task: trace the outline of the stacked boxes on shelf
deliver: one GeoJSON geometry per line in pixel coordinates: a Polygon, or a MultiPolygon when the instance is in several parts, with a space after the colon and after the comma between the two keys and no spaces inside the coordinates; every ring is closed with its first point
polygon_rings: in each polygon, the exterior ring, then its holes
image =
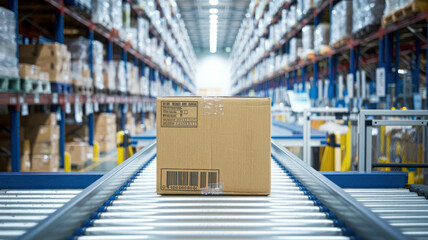
{"type": "Polygon", "coordinates": [[[104,48],[102,43],[100,41],[94,40],[92,44],[93,48],[93,75],[94,89],[99,90],[104,90],[105,88],[104,84],[103,67],[104,61],[103,56],[103,52],[104,48]]]}
{"type": "Polygon", "coordinates": [[[49,81],[53,82],[70,83],[70,54],[65,45],[57,43],[45,43],[43,44],[39,44],[19,45],[19,59],[20,63],[25,63],[35,65],[39,67],[40,71],[49,73],[49,81]]]}
{"type": "Polygon", "coordinates": [[[127,112],[126,115],[126,123],[125,128],[129,133],[132,136],[136,134],[136,120],[134,116],[131,112],[127,112]]]}
{"type": "MultiPolygon", "coordinates": [[[[80,37],[76,39],[69,39],[66,41],[71,53],[71,76],[72,82],[74,86],[79,87],[91,88],[93,84],[93,81],[91,77],[89,65],[89,40],[83,37],[80,37]]],[[[94,59],[96,57],[94,51],[94,59]]],[[[98,44],[93,45],[96,46],[98,44]]]]}
{"type": "Polygon", "coordinates": [[[116,146],[116,115],[115,115],[111,113],[101,113],[95,115],[95,130],[94,139],[99,145],[99,151],[104,153],[112,151],[116,146]]]}
{"type": "Polygon", "coordinates": [[[128,62],[127,65],[127,87],[129,91],[130,94],[135,95],[139,95],[141,94],[140,90],[139,73],[139,68],[130,62],[128,62]]]}
{"type": "Polygon", "coordinates": [[[125,62],[123,61],[114,61],[113,64],[114,64],[115,72],[115,82],[116,90],[120,93],[125,94],[123,93],[127,93],[127,86],[125,68],[125,62]]]}
{"type": "Polygon", "coordinates": [[[329,41],[330,37],[330,24],[320,23],[315,27],[314,36],[314,48],[315,54],[321,55],[326,54],[330,51],[329,41]]]}
{"type": "Polygon", "coordinates": [[[37,172],[53,172],[58,171],[59,165],[59,126],[57,126],[56,113],[52,113],[50,114],[32,114],[24,120],[25,126],[25,139],[29,140],[31,151],[31,170],[37,172]]]}
{"type": "Polygon", "coordinates": [[[111,1],[109,0],[93,0],[93,2],[92,21],[95,23],[105,27],[105,28],[110,29],[112,28],[112,21],[110,12],[111,10],[111,1]]]}
{"type": "Polygon", "coordinates": [[[348,40],[351,39],[352,29],[352,1],[344,0],[336,4],[333,8],[331,18],[332,20],[331,25],[331,29],[330,44],[332,47],[337,48],[347,44],[348,40]]]}
{"type": "Polygon", "coordinates": [[[0,76],[13,77],[18,77],[18,63],[16,55],[17,46],[15,41],[16,37],[16,25],[15,16],[13,12],[7,9],[0,7],[0,76]]]}
{"type": "Polygon", "coordinates": [[[116,82],[116,70],[115,63],[112,61],[107,61],[109,62],[105,62],[103,66],[103,83],[104,87],[107,91],[111,93],[115,92],[117,87],[116,82]]]}
{"type": "Polygon", "coordinates": [[[385,0],[353,0],[352,3],[353,14],[352,15],[352,32],[354,37],[359,38],[367,35],[372,32],[377,31],[382,19],[382,14],[385,8],[385,0]]]}
{"type": "Polygon", "coordinates": [[[71,165],[73,166],[77,166],[79,168],[83,168],[87,163],[93,159],[93,147],[89,146],[88,142],[74,141],[72,142],[67,142],[65,146],[65,151],[70,154],[71,165]]]}

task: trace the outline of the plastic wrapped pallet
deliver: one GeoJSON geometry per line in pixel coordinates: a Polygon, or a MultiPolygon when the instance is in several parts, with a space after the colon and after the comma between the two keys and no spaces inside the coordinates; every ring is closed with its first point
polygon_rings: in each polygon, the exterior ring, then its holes
{"type": "Polygon", "coordinates": [[[333,8],[331,19],[332,19],[331,28],[331,34],[330,45],[338,46],[340,41],[347,40],[345,39],[351,38],[352,30],[352,1],[346,1],[344,0],[336,4],[333,8]]]}
{"type": "Polygon", "coordinates": [[[112,21],[112,27],[117,30],[121,30],[123,26],[122,7],[122,0],[110,0],[111,6],[110,17],[112,21]]]}
{"type": "Polygon", "coordinates": [[[107,29],[111,29],[112,25],[112,21],[110,13],[111,9],[110,0],[93,0],[93,4],[92,19],[93,22],[101,25],[107,28],[107,29]]]}
{"type": "Polygon", "coordinates": [[[297,18],[296,5],[292,5],[289,10],[288,13],[287,24],[287,28],[289,32],[297,23],[297,18]]]}
{"type": "Polygon", "coordinates": [[[104,64],[103,55],[103,44],[100,42],[94,39],[93,44],[93,69],[94,87],[99,90],[103,90],[104,89],[103,70],[103,62],[104,64]]]}
{"type": "MultiPolygon", "coordinates": [[[[89,53],[89,40],[83,37],[80,37],[76,39],[69,39],[66,41],[71,53],[71,75],[72,83],[76,86],[92,87],[93,83],[91,76],[88,62],[89,56],[88,51],[89,53]]],[[[94,54],[94,57],[98,57],[96,54],[94,54]]],[[[100,47],[95,47],[96,48],[98,49],[100,47]]]]}
{"type": "Polygon", "coordinates": [[[123,61],[114,61],[116,73],[115,79],[117,90],[122,93],[126,93],[127,91],[127,86],[125,70],[125,62],[123,61]]]}
{"type": "Polygon", "coordinates": [[[319,54],[322,55],[327,53],[330,49],[329,43],[330,29],[330,25],[328,24],[321,23],[316,26],[314,33],[314,48],[315,54],[319,54]]]}
{"type": "Polygon", "coordinates": [[[413,1],[414,0],[385,0],[385,5],[384,16],[385,16],[399,9],[404,7],[413,1]]]}
{"type": "Polygon", "coordinates": [[[147,20],[143,18],[137,18],[137,48],[140,53],[145,54],[146,54],[146,43],[149,38],[149,25],[147,20]]]}
{"type": "Polygon", "coordinates": [[[150,92],[149,85],[149,77],[150,69],[147,67],[145,67],[143,73],[143,74],[140,78],[140,82],[141,94],[144,96],[149,96],[150,92]]]}
{"type": "Polygon", "coordinates": [[[357,33],[367,27],[372,26],[376,26],[380,25],[382,17],[382,13],[385,8],[385,0],[353,0],[352,3],[353,14],[352,15],[353,21],[352,32],[353,34],[357,33]]]}
{"type": "Polygon", "coordinates": [[[124,2],[123,5],[123,14],[122,12],[123,20],[123,27],[126,28],[130,28],[131,24],[131,7],[130,3],[126,2],[124,2]]]}
{"type": "Polygon", "coordinates": [[[137,32],[137,28],[125,28],[121,30],[121,35],[125,41],[131,43],[131,46],[135,49],[137,49],[138,45],[137,32]]]}
{"type": "Polygon", "coordinates": [[[18,77],[18,61],[16,55],[17,46],[15,41],[16,37],[16,27],[15,14],[11,11],[7,9],[0,7],[0,75],[14,77],[18,77]]]}
{"type": "Polygon", "coordinates": [[[302,28],[302,40],[303,54],[303,58],[306,59],[312,59],[314,56],[314,27],[311,25],[307,25],[302,28]]]}
{"type": "Polygon", "coordinates": [[[289,60],[289,64],[292,65],[296,63],[299,59],[299,52],[301,52],[302,44],[302,40],[298,38],[292,38],[290,41],[290,47],[289,60]]]}
{"type": "Polygon", "coordinates": [[[103,74],[104,88],[109,91],[112,92],[113,92],[116,90],[116,86],[115,82],[116,72],[115,63],[111,61],[107,62],[105,62],[103,66],[103,74]]]}

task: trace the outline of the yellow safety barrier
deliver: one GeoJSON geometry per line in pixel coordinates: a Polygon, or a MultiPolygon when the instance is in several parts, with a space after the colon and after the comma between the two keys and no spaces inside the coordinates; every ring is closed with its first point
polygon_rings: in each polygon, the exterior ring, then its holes
{"type": "Polygon", "coordinates": [[[346,135],[345,136],[345,143],[346,144],[341,143],[341,147],[342,145],[343,144],[343,148],[342,148],[345,153],[345,154],[344,158],[342,162],[341,171],[350,171],[351,169],[351,150],[352,146],[351,141],[351,121],[349,121],[348,126],[348,131],[346,135]]]}
{"type": "Polygon", "coordinates": [[[93,161],[96,162],[99,160],[99,143],[95,141],[94,140],[93,147],[93,161]]]}
{"type": "Polygon", "coordinates": [[[120,165],[124,160],[124,155],[125,151],[123,147],[123,143],[124,131],[119,131],[116,136],[117,142],[117,165],[120,165]]]}
{"type": "Polygon", "coordinates": [[[64,155],[64,171],[67,172],[71,172],[71,155],[67,152],[65,152],[64,155]]]}

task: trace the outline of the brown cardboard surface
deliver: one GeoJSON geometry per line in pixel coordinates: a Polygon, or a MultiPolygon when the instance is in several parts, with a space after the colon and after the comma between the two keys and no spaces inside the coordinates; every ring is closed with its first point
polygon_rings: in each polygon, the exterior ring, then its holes
{"type": "Polygon", "coordinates": [[[87,161],[89,160],[87,155],[88,145],[86,142],[68,142],[70,143],[66,143],[65,147],[66,151],[70,154],[71,159],[71,163],[80,166],[84,166],[87,161]]]}
{"type": "Polygon", "coordinates": [[[221,194],[244,195],[270,195],[270,131],[270,98],[232,98],[174,97],[157,98],[157,194],[199,194],[215,190],[221,194]],[[216,183],[217,189],[207,188],[209,182],[216,183]],[[180,177],[183,181],[187,178],[187,184],[180,184],[180,177]]]}
{"type": "Polygon", "coordinates": [[[58,154],[59,152],[59,141],[57,140],[53,140],[55,141],[47,142],[35,142],[32,146],[32,155],[45,155],[58,154]]]}
{"type": "Polygon", "coordinates": [[[31,127],[27,128],[25,133],[27,138],[29,139],[31,144],[45,142],[49,142],[58,141],[59,139],[59,126],[46,125],[42,125],[38,127],[29,128],[31,127]]]}
{"type": "Polygon", "coordinates": [[[56,153],[51,155],[34,155],[32,156],[31,167],[32,171],[37,172],[54,172],[58,171],[59,167],[59,157],[56,153]]]}
{"type": "Polygon", "coordinates": [[[30,64],[20,63],[19,66],[19,74],[20,78],[24,78],[28,79],[37,80],[39,79],[39,72],[40,70],[38,66],[30,64]]]}
{"type": "Polygon", "coordinates": [[[47,125],[56,126],[57,124],[56,114],[54,113],[47,114],[39,113],[33,113],[29,115],[24,117],[23,118],[23,124],[27,126],[34,126],[47,125]]]}

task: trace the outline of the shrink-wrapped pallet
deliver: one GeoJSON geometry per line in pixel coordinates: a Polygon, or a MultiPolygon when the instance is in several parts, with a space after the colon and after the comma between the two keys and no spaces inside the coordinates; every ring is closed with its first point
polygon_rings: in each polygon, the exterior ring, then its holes
{"type": "Polygon", "coordinates": [[[347,39],[351,38],[352,30],[352,1],[344,0],[336,4],[333,8],[331,19],[332,19],[331,28],[331,34],[330,45],[337,47],[343,45],[347,39]]]}
{"type": "Polygon", "coordinates": [[[326,54],[330,49],[329,43],[330,29],[330,25],[328,24],[321,23],[316,26],[314,33],[314,48],[315,54],[326,54]]]}
{"type": "Polygon", "coordinates": [[[380,25],[382,18],[382,14],[385,8],[385,0],[353,0],[352,3],[353,14],[352,15],[353,20],[352,33],[356,33],[362,30],[367,27],[380,25]]]}

